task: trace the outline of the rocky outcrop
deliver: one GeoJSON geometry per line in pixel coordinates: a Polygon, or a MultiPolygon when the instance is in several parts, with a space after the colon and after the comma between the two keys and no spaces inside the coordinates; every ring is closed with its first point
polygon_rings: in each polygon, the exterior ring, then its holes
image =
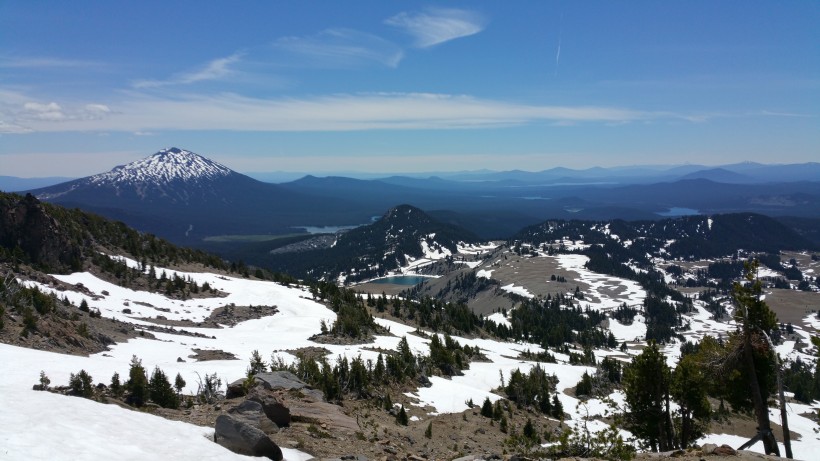
{"type": "Polygon", "coordinates": [[[3,193],[0,197],[0,246],[23,252],[19,256],[31,263],[52,271],[79,270],[82,253],[76,240],[77,235],[72,236],[43,204],[31,194],[21,197],[3,193]]]}
{"type": "Polygon", "coordinates": [[[257,403],[261,406],[262,410],[267,418],[279,427],[285,427],[290,425],[291,421],[291,414],[290,410],[285,404],[282,399],[275,395],[265,391],[253,389],[248,397],[248,400],[257,403]]]}
{"type": "MultiPolygon", "coordinates": [[[[260,457],[265,457],[272,460],[279,461],[283,459],[282,451],[270,438],[267,434],[247,421],[242,416],[228,415],[220,415],[216,420],[214,440],[224,447],[238,454],[260,457]]],[[[261,412],[261,405],[259,411],[261,412]]]]}

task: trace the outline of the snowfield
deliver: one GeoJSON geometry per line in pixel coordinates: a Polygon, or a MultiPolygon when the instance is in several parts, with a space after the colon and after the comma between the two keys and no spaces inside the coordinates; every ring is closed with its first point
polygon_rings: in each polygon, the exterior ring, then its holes
{"type": "MultiPolygon", "coordinates": [[[[169,319],[202,321],[215,309],[232,304],[239,306],[276,306],[276,314],[219,329],[184,327],[188,331],[202,333],[206,338],[154,332],[156,339],[137,338],[111,347],[110,351],[85,357],[63,355],[0,344],[0,393],[4,407],[0,415],[0,459],[103,459],[142,460],[153,458],[188,460],[245,459],[212,442],[213,428],[200,427],[79,398],[32,391],[42,369],[55,385],[66,385],[70,374],[84,369],[98,382],[108,383],[114,371],[126,377],[132,356],[138,356],[149,373],[158,365],[171,378],[179,372],[187,382],[186,393],[195,392],[198,376],[215,373],[226,383],[244,376],[252,351],[258,350],[266,361],[273,355],[291,363],[296,358],[284,351],[316,345],[307,338],[319,332],[321,320],[330,323],[337,317],[302,288],[213,274],[178,272],[200,284],[206,282],[227,296],[181,301],[119,287],[87,273],[54,276],[71,285],[81,283],[93,296],[27,282],[79,304],[84,299],[104,316],[141,325],[147,323],[137,318],[163,316],[169,319]],[[240,360],[192,361],[193,348],[221,350],[235,354],[240,360]]],[[[492,392],[516,369],[527,372],[537,363],[520,359],[520,353],[528,350],[534,353],[544,351],[539,345],[482,339],[454,337],[459,343],[479,347],[490,362],[473,362],[463,375],[450,379],[431,377],[433,385],[408,395],[421,407],[428,407],[430,415],[465,411],[468,399],[479,405],[488,397],[492,402],[502,397],[492,392]]],[[[623,303],[639,306],[646,295],[637,283],[589,272],[583,267],[585,256],[558,255],[562,267],[578,272],[598,302],[589,302],[592,309],[612,309],[623,303]]],[[[376,360],[375,348],[395,349],[403,335],[416,353],[429,353],[429,339],[412,334],[416,328],[377,317],[376,322],[390,330],[390,336],[377,336],[372,343],[361,345],[321,345],[330,351],[327,357],[331,363],[342,356],[376,360]]],[[[564,354],[555,354],[559,364],[539,364],[550,374],[557,375],[559,396],[565,411],[576,421],[584,416],[604,415],[611,410],[598,399],[584,403],[562,392],[574,386],[585,372],[593,373],[595,368],[569,365],[564,354]]],[[[820,405],[789,405],[791,428],[802,436],[793,443],[796,458],[811,459],[820,448],[816,423],[798,414],[816,411],[820,405]]],[[[688,317],[693,329],[685,334],[693,339],[730,330],[732,325],[712,321],[703,307],[696,301],[697,312],[688,317]]],[[[647,330],[640,314],[630,326],[611,321],[609,327],[619,341],[641,339],[647,330]]],[[[710,434],[704,440],[741,445],[741,438],[710,434]]],[[[307,453],[283,449],[286,460],[307,460],[307,453]]],[[[678,344],[664,350],[674,364],[678,344]]],[[[503,289],[531,296],[524,288],[511,285],[503,289]]],[[[777,348],[783,355],[791,354],[788,343],[777,348]]],[[[611,398],[622,407],[623,395],[616,392],[611,398]]],[[[173,275],[171,270],[156,268],[157,274],[173,275]]],[[[500,322],[506,322],[499,312],[490,317],[500,322]]],[[[601,350],[595,353],[600,357],[616,352],[601,350]]],[[[762,451],[762,443],[752,448],[762,451]]],[[[125,260],[134,268],[137,262],[125,260]]]]}

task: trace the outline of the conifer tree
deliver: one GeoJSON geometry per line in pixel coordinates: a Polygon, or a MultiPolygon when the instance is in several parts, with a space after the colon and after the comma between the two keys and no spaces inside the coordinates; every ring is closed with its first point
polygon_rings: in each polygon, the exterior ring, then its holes
{"type": "Polygon", "coordinates": [[[663,355],[653,340],[641,354],[634,358],[631,364],[625,368],[623,378],[624,391],[628,410],[626,417],[627,428],[648,447],[654,452],[671,450],[673,446],[671,420],[669,412],[669,395],[670,371],[663,355]]]}
{"type": "Polygon", "coordinates": [[[140,359],[135,356],[132,356],[129,373],[129,378],[125,386],[128,392],[126,399],[127,404],[137,407],[142,407],[149,398],[148,380],[140,359]]]}
{"type": "Polygon", "coordinates": [[[149,391],[151,400],[158,405],[164,408],[178,408],[178,401],[177,396],[172,387],[165,373],[157,366],[153,372],[149,384],[149,391]]]}
{"type": "Polygon", "coordinates": [[[404,406],[402,405],[396,417],[396,423],[400,425],[407,426],[409,421],[404,406]]]}
{"type": "Polygon", "coordinates": [[[181,394],[182,389],[186,386],[186,382],[183,378],[179,372],[176,376],[175,380],[174,387],[178,395],[181,394]]]}
{"type": "Polygon", "coordinates": [[[480,413],[483,416],[488,418],[492,418],[493,416],[493,411],[492,404],[489,398],[490,397],[486,397],[482,405],[480,413]]]}

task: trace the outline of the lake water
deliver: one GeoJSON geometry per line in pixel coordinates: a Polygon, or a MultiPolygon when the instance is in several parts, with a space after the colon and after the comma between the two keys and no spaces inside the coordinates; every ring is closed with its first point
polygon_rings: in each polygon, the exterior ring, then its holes
{"type": "Polygon", "coordinates": [[[679,207],[670,207],[667,211],[663,212],[657,212],[658,215],[668,217],[689,216],[702,214],[696,209],[679,207]]]}
{"type": "Polygon", "coordinates": [[[333,234],[337,233],[341,231],[345,231],[360,227],[360,225],[353,225],[349,226],[324,226],[320,227],[316,226],[292,226],[295,228],[300,229],[304,229],[307,233],[312,234],[333,234]]]}
{"type": "Polygon", "coordinates": [[[330,226],[291,226],[295,229],[301,229],[310,234],[333,234],[350,230],[376,222],[381,216],[372,216],[370,222],[371,223],[352,225],[330,226]]]}
{"type": "Polygon", "coordinates": [[[416,276],[414,275],[403,275],[401,276],[393,276],[377,279],[370,282],[376,284],[391,284],[407,286],[413,286],[423,282],[431,277],[416,276]]]}

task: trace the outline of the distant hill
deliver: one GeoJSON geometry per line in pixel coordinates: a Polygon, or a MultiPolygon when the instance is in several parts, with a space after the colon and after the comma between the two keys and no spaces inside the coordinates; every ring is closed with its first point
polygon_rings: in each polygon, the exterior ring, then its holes
{"type": "Polygon", "coordinates": [[[47,177],[25,178],[10,176],[0,176],[0,191],[11,192],[16,192],[45,187],[61,183],[71,180],[75,178],[61,177],[47,177]]]}
{"type": "Polygon", "coordinates": [[[609,222],[571,221],[549,221],[523,229],[514,239],[538,245],[563,240],[582,240],[586,243],[611,248],[618,247],[617,251],[631,254],[636,261],[646,260],[647,255],[661,255],[668,258],[701,259],[731,256],[740,250],[776,253],[782,250],[816,250],[819,246],[773,218],[751,213],[738,213],[707,216],[689,216],[652,221],[632,221],[614,220],[609,222]]]}
{"type": "Polygon", "coordinates": [[[68,209],[41,201],[30,194],[23,196],[15,194],[0,193],[0,261],[27,264],[43,272],[64,273],[83,270],[102,250],[111,254],[124,254],[156,264],[199,263],[208,266],[222,268],[226,265],[222,259],[199,251],[181,248],[150,234],[140,233],[121,222],[117,222],[76,209],[68,209]]]}
{"type": "Polygon", "coordinates": [[[699,179],[706,179],[714,182],[729,183],[749,183],[754,182],[753,178],[744,175],[724,168],[713,168],[696,171],[685,175],[680,180],[699,179]]]}
{"type": "Polygon", "coordinates": [[[357,218],[352,224],[365,218],[366,213],[351,218],[351,206],[338,199],[313,196],[255,180],[199,155],[182,149],[172,148],[162,150],[147,158],[115,168],[108,172],[30,191],[40,199],[70,207],[77,207],[123,221],[140,230],[154,233],[179,243],[193,244],[206,236],[229,234],[257,234],[293,232],[292,226],[337,224],[357,218]]]}
{"type": "Polygon", "coordinates": [[[344,273],[347,281],[363,280],[380,276],[425,256],[440,257],[457,252],[458,243],[474,243],[479,241],[478,237],[464,229],[437,221],[418,208],[407,205],[401,205],[391,209],[380,219],[372,224],[356,228],[337,236],[331,246],[319,249],[271,255],[268,266],[273,270],[287,273],[297,277],[334,280],[344,273]]]}

